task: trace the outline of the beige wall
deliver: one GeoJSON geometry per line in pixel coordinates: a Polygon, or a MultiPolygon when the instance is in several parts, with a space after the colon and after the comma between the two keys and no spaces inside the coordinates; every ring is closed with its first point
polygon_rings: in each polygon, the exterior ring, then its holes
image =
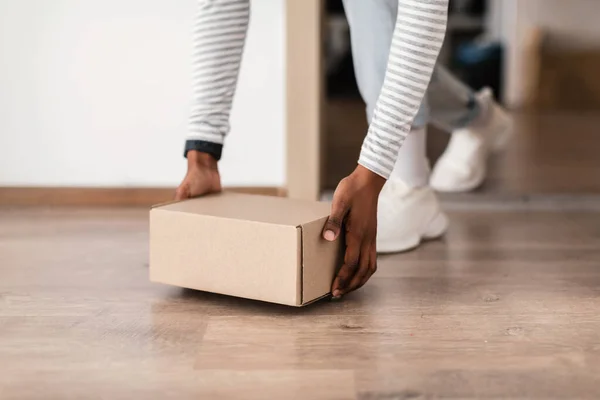
{"type": "Polygon", "coordinates": [[[536,9],[527,16],[532,19],[531,23],[536,24],[556,35],[557,42],[561,47],[583,48],[595,47],[600,48],[600,25],[599,21],[600,11],[600,0],[528,0],[523,3],[536,3],[536,9]]]}
{"type": "Polygon", "coordinates": [[[552,33],[554,46],[562,48],[568,47],[573,49],[600,48],[600,24],[597,19],[600,14],[600,0],[503,0],[502,5],[502,20],[500,34],[506,45],[507,54],[505,67],[506,75],[506,86],[505,90],[509,104],[514,107],[518,107],[523,104],[525,83],[524,81],[525,61],[527,57],[527,38],[532,28],[539,27],[552,33]]]}

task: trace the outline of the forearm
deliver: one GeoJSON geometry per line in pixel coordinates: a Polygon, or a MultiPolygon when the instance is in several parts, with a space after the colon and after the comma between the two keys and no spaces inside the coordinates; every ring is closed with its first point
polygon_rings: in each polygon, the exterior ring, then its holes
{"type": "Polygon", "coordinates": [[[359,163],[370,170],[387,179],[392,170],[402,143],[409,133],[414,118],[427,90],[428,85],[444,39],[446,29],[448,6],[448,0],[398,0],[398,13],[384,83],[374,112],[372,121],[361,151],[359,163]]]}
{"type": "Polygon", "coordinates": [[[229,119],[233,98],[235,92],[249,20],[250,8],[249,0],[198,0],[198,12],[194,28],[193,73],[193,101],[185,150],[186,157],[189,150],[196,150],[210,154],[218,160],[220,158],[224,139],[229,131],[229,119]]]}

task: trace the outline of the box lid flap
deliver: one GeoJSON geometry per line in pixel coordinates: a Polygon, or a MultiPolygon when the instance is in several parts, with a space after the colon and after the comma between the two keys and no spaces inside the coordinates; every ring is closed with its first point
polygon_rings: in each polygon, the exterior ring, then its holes
{"type": "Polygon", "coordinates": [[[330,211],[330,204],[317,202],[275,197],[223,192],[223,193],[172,203],[157,207],[154,210],[164,210],[217,217],[291,226],[299,226],[305,223],[326,217],[330,211]]]}

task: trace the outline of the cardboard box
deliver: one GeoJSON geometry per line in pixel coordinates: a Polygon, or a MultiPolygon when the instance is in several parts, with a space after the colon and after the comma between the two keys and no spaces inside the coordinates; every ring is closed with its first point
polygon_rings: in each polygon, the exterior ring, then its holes
{"type": "Polygon", "coordinates": [[[205,291],[288,305],[302,306],[329,295],[334,276],[343,259],[342,239],[330,243],[322,239],[322,230],[330,211],[330,204],[281,198],[228,193],[224,193],[154,207],[150,213],[150,281],[205,291]]]}

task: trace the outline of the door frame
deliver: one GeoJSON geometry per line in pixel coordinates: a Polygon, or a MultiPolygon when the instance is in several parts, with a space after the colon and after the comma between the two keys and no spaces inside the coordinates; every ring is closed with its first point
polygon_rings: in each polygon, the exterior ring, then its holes
{"type": "Polygon", "coordinates": [[[322,173],[324,163],[323,135],[324,78],[325,80],[322,45],[323,40],[324,0],[287,0],[285,21],[286,27],[286,124],[287,192],[289,197],[302,199],[317,200],[321,197],[322,173]]]}

